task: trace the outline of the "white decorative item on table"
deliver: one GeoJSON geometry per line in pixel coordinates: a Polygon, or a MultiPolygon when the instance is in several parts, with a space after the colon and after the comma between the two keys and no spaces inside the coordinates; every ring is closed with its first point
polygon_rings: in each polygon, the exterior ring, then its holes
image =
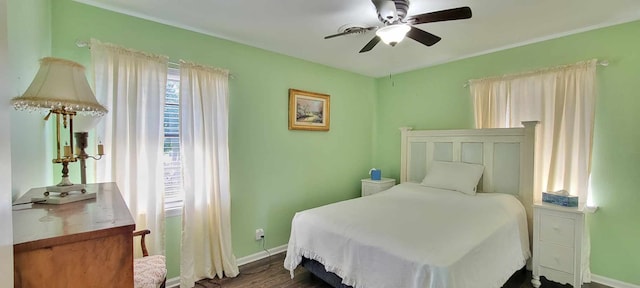
{"type": "Polygon", "coordinates": [[[73,191],[80,191],[84,194],[86,190],[84,185],[73,184],[69,179],[68,172],[68,164],[79,160],[73,153],[74,142],[73,133],[73,118],[78,114],[84,114],[98,117],[107,113],[107,109],[98,103],[87,81],[83,66],[75,62],[63,59],[47,57],[42,59],[40,68],[31,84],[23,95],[12,99],[12,103],[15,109],[31,111],[48,111],[45,122],[52,113],[56,116],[56,156],[52,163],[59,163],[63,165],[61,182],[54,186],[47,187],[44,193],[45,198],[39,198],[32,200],[50,204],[62,204],[94,197],[87,197],[90,195],[74,195],[74,197],[63,199],[53,199],[48,197],[50,192],[60,193],[56,198],[63,198],[73,191]],[[68,140],[62,141],[63,134],[68,134],[68,140]]]}
{"type": "Polygon", "coordinates": [[[533,272],[532,283],[534,287],[541,287],[540,276],[544,276],[549,280],[564,284],[568,283],[576,287],[581,287],[582,283],[584,267],[582,257],[584,252],[583,239],[585,213],[583,205],[575,208],[543,203],[535,203],[534,207],[533,256],[533,272]]]}
{"type": "Polygon", "coordinates": [[[367,178],[361,180],[361,196],[368,196],[388,189],[392,187],[396,184],[396,180],[391,178],[382,178],[379,180],[372,180],[367,178]]]}

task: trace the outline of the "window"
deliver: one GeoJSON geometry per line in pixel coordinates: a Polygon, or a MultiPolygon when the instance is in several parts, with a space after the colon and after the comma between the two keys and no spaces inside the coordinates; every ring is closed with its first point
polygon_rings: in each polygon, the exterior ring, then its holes
{"type": "Polygon", "coordinates": [[[164,116],[164,173],[165,195],[165,210],[169,210],[181,208],[183,200],[182,177],[182,173],[179,136],[180,136],[180,125],[179,118],[180,108],[179,104],[180,78],[178,69],[169,68],[165,97],[164,116]]]}

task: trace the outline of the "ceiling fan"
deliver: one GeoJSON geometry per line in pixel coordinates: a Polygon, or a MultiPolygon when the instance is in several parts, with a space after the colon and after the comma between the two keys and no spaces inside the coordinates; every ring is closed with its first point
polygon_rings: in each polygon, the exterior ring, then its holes
{"type": "Polygon", "coordinates": [[[420,24],[452,20],[467,19],[471,18],[472,14],[470,7],[462,7],[432,12],[407,17],[407,12],[409,8],[409,0],[371,0],[377,9],[378,18],[384,25],[380,28],[376,26],[370,27],[354,27],[348,28],[340,33],[324,37],[324,39],[328,39],[340,36],[376,30],[376,36],[367,43],[358,53],[368,52],[382,40],[386,44],[393,46],[403,40],[405,36],[410,38],[427,46],[432,46],[441,40],[440,37],[413,26],[420,24]]]}

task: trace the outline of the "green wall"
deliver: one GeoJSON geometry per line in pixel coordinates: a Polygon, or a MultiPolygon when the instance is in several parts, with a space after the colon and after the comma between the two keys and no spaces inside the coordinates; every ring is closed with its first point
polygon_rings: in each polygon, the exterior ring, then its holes
{"type": "MultiPolygon", "coordinates": [[[[51,55],[51,40],[50,21],[51,6],[49,0],[26,1],[22,0],[8,0],[7,5],[7,12],[8,21],[7,25],[9,49],[9,65],[11,73],[12,87],[8,92],[12,98],[21,95],[30,84],[39,68],[39,59],[51,55]]],[[[14,200],[31,188],[46,186],[54,184],[52,176],[54,166],[51,162],[52,156],[47,149],[46,143],[54,143],[45,141],[51,138],[51,130],[53,126],[43,120],[43,116],[39,113],[29,113],[12,109],[10,113],[11,121],[11,153],[15,156],[11,157],[12,181],[12,196],[14,200]]],[[[56,165],[57,173],[62,169],[60,165],[56,165]]]]}
{"type": "Polygon", "coordinates": [[[461,87],[467,80],[571,63],[594,58],[609,60],[610,66],[598,68],[598,96],[596,108],[592,172],[592,191],[595,202],[601,208],[594,214],[588,216],[592,245],[591,269],[594,274],[640,285],[640,210],[637,206],[640,202],[640,178],[638,174],[640,159],[640,130],[637,126],[640,121],[640,52],[640,21],[578,34],[454,62],[376,80],[378,93],[376,144],[374,151],[374,166],[379,166],[391,176],[398,178],[400,146],[398,126],[412,126],[416,129],[473,128],[472,103],[468,89],[461,87]]]}
{"type": "MultiPolygon", "coordinates": [[[[89,51],[75,47],[75,41],[94,38],[149,52],[169,55],[174,62],[183,59],[229,69],[236,77],[231,81],[230,134],[233,251],[239,258],[262,250],[252,237],[256,228],[265,228],[269,248],[287,243],[291,217],[295,211],[358,196],[359,180],[372,165],[383,169],[386,176],[399,177],[399,126],[412,126],[417,129],[440,129],[469,128],[473,126],[472,106],[468,89],[461,86],[469,79],[523,71],[595,58],[607,59],[612,65],[598,68],[599,97],[597,102],[592,179],[594,200],[601,208],[588,218],[592,241],[592,271],[596,274],[640,286],[640,249],[636,249],[640,236],[640,210],[633,205],[640,203],[640,179],[636,173],[640,155],[635,148],[640,141],[640,130],[634,127],[638,119],[640,80],[640,38],[635,36],[640,29],[640,21],[578,34],[379,79],[373,79],[235,43],[87,6],[68,0],[57,0],[52,3],[52,55],[75,60],[89,66],[89,51]],[[329,133],[287,131],[287,88],[294,88],[330,94],[332,103],[332,127],[329,133]]],[[[167,221],[167,250],[169,278],[178,276],[180,217],[169,217],[167,221]]]]}
{"type": "MultiPolygon", "coordinates": [[[[374,79],[220,39],[92,7],[67,0],[52,1],[52,50],[54,56],[74,60],[90,68],[90,51],[75,46],[75,41],[93,38],[135,49],[169,56],[173,62],[183,59],[230,70],[234,77],[230,82],[230,147],[232,219],[233,251],[238,258],[262,251],[261,246],[254,239],[255,228],[265,229],[267,249],[288,243],[291,219],[296,211],[359,196],[360,179],[365,177],[371,164],[375,86],[374,79]],[[288,95],[289,87],[331,95],[331,128],[329,132],[289,131],[287,127],[288,95]]],[[[179,246],[176,242],[180,236],[179,220],[169,219],[167,223],[167,252],[170,278],[178,275],[179,246]]]]}
{"type": "Polygon", "coordinates": [[[167,217],[165,225],[166,237],[165,239],[166,251],[167,279],[170,279],[175,277],[179,277],[180,273],[180,254],[181,232],[181,217],[167,217]]]}

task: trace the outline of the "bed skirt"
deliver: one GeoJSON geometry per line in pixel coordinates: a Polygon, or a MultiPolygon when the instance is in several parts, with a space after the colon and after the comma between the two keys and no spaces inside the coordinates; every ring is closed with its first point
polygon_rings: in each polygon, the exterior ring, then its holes
{"type": "MultiPolygon", "coordinates": [[[[317,261],[303,257],[300,265],[310,272],[315,276],[319,278],[328,284],[335,288],[354,288],[348,285],[342,284],[342,278],[335,274],[331,272],[326,271],[324,265],[317,261]]],[[[522,279],[527,277],[526,274],[527,274],[526,265],[520,269],[521,270],[516,271],[504,285],[502,288],[511,287],[516,283],[515,285],[517,285],[523,281],[522,279]]]]}
{"type": "Polygon", "coordinates": [[[301,265],[311,273],[325,282],[335,288],[352,288],[354,287],[342,284],[342,278],[334,273],[326,271],[325,266],[318,261],[302,257],[301,265]]]}

